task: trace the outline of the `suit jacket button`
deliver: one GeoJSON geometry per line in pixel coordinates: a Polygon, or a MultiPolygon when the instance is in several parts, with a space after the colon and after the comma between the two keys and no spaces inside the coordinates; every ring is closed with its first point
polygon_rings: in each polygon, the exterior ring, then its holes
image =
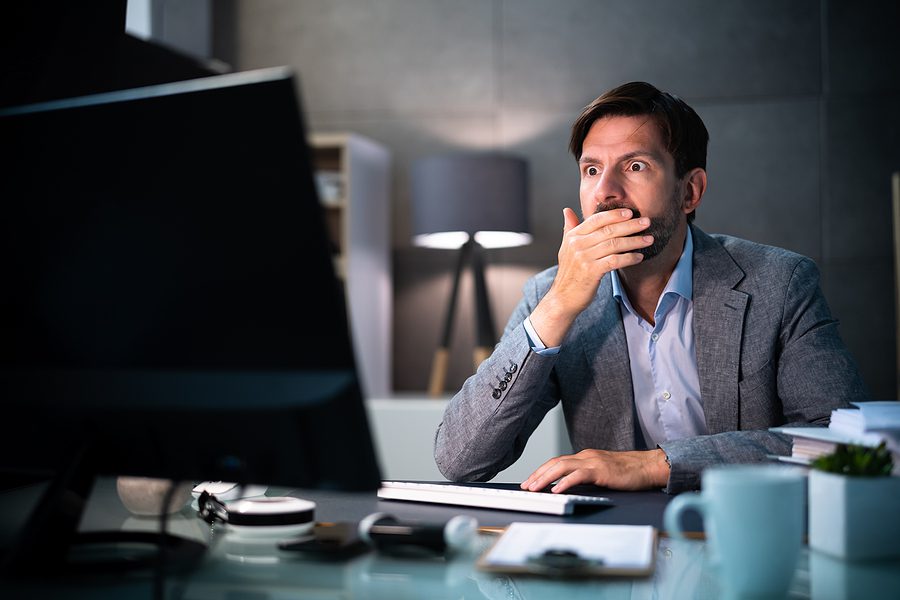
{"type": "Polygon", "coordinates": [[[515,373],[517,370],[517,364],[510,361],[511,367],[510,365],[509,372],[511,373],[515,373]]]}
{"type": "Polygon", "coordinates": [[[494,388],[492,393],[492,397],[495,399],[499,399],[501,396],[501,390],[498,388],[494,388]]]}

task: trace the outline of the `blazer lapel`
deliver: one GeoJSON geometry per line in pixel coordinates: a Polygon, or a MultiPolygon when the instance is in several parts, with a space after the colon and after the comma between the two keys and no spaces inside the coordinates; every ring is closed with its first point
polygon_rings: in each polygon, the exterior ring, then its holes
{"type": "Polygon", "coordinates": [[[575,326],[582,330],[576,333],[583,341],[583,349],[599,399],[595,409],[599,423],[608,437],[611,448],[633,448],[635,443],[634,396],[626,338],[619,307],[612,295],[611,278],[607,275],[602,278],[596,299],[578,318],[575,326]]]}
{"type": "Polygon", "coordinates": [[[693,271],[693,327],[700,388],[709,434],[737,430],[739,426],[739,394],[738,385],[741,345],[748,295],[733,288],[744,278],[744,273],[719,243],[696,227],[692,227],[694,246],[693,271]]]}

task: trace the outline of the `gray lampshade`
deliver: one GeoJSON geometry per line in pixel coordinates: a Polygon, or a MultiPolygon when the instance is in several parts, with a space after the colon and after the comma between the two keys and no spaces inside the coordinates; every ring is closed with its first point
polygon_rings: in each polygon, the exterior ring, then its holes
{"type": "Polygon", "coordinates": [[[413,240],[416,245],[445,248],[458,248],[472,236],[483,247],[505,247],[529,244],[531,239],[528,217],[528,164],[524,159],[508,155],[472,152],[428,157],[417,160],[411,170],[412,226],[413,240]]]}

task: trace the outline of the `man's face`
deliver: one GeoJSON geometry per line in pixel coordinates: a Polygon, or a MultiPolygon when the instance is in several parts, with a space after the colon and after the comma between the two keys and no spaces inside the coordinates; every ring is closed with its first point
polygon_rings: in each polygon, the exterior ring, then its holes
{"type": "Polygon", "coordinates": [[[651,227],[639,233],[654,235],[654,244],[637,252],[644,254],[645,260],[653,258],[663,250],[679,227],[686,226],[686,219],[680,200],[684,187],[675,174],[674,159],[665,148],[659,128],[649,116],[612,116],[597,120],[590,129],[582,145],[582,155],[579,163],[581,176],[580,199],[583,218],[597,212],[620,208],[631,208],[635,217],[644,216],[651,218],[651,227]]]}

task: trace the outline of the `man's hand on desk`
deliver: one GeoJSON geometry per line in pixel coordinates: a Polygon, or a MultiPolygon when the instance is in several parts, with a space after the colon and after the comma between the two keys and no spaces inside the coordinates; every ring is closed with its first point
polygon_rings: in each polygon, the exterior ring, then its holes
{"type": "Polygon", "coordinates": [[[666,487],[668,480],[669,468],[664,451],[660,449],[645,451],[626,451],[616,452],[590,449],[586,449],[576,454],[560,456],[549,460],[531,474],[521,485],[521,489],[535,491],[544,489],[554,482],[558,480],[552,491],[556,493],[562,492],[576,485],[589,484],[621,490],[639,490],[666,487]]]}

